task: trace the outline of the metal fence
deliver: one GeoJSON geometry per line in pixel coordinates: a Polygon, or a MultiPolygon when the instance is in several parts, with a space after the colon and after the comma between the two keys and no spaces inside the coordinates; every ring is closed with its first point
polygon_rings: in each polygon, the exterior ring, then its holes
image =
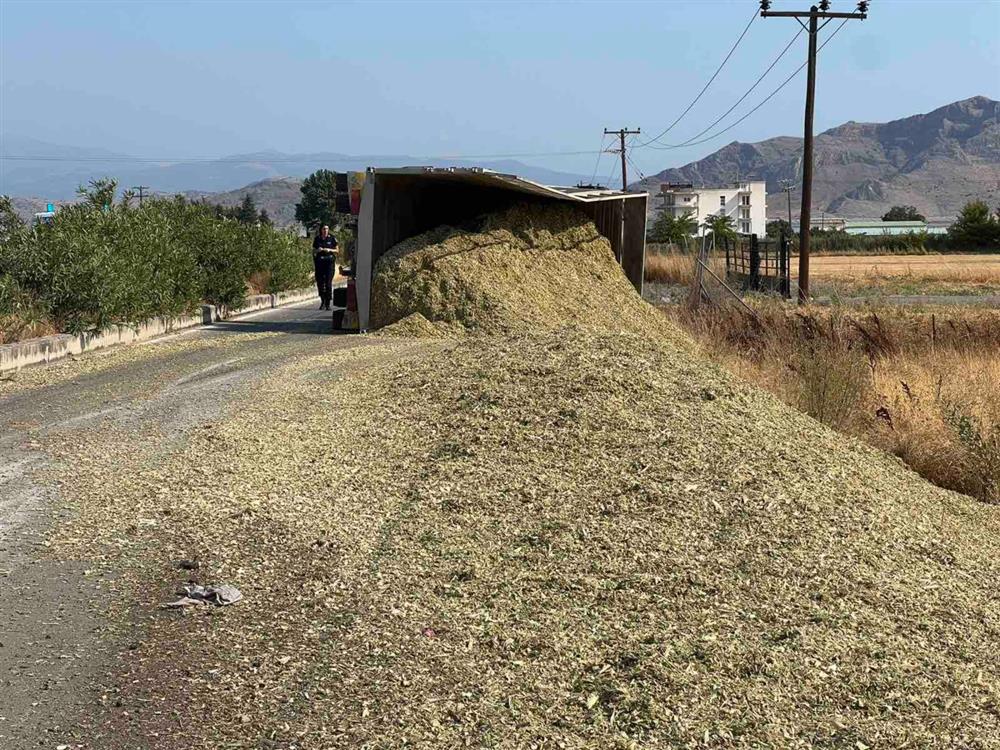
{"type": "Polygon", "coordinates": [[[767,238],[762,239],[754,234],[740,234],[734,239],[727,238],[724,243],[727,276],[741,291],[758,291],[778,293],[789,299],[791,291],[790,262],[790,248],[787,239],[783,236],[778,240],[767,238]]]}

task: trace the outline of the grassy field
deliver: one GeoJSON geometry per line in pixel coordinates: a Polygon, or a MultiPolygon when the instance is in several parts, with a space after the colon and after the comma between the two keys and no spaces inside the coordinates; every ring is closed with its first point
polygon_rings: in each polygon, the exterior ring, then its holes
{"type": "Polygon", "coordinates": [[[696,312],[679,305],[667,307],[668,315],[694,335],[713,359],[747,380],[765,388],[789,404],[840,431],[859,438],[894,455],[934,484],[992,502],[1000,501],[1000,312],[968,310],[916,313],[897,308],[885,308],[858,315],[837,309],[799,309],[776,302],[757,302],[757,319],[732,310],[699,308],[696,312]]]}
{"type": "MultiPolygon", "coordinates": [[[[836,256],[822,255],[811,259],[810,270],[813,296],[854,297],[892,295],[986,295],[1000,293],[1000,254],[929,254],[925,255],[836,256]]],[[[692,255],[663,253],[646,256],[645,280],[668,284],[689,284],[693,278],[695,264],[692,255]]],[[[713,256],[712,263],[718,274],[724,269],[724,259],[713,256]]],[[[791,264],[793,279],[797,278],[798,260],[795,256],[791,264]]]]}

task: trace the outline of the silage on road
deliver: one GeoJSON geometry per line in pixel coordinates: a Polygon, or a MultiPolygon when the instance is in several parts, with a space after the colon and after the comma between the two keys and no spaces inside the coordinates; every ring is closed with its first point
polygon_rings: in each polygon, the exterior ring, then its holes
{"type": "Polygon", "coordinates": [[[837,436],[757,391],[742,386],[669,341],[565,329],[514,338],[469,337],[456,341],[391,341],[294,363],[263,385],[230,420],[206,426],[186,451],[161,466],[109,473],[107,442],[87,447],[78,489],[82,515],[65,544],[127,561],[138,582],[184,576],[168,560],[198,556],[201,579],[233,582],[248,596],[243,605],[179,619],[154,613],[149,638],[134,653],[115,725],[138,736],[160,731],[156,747],[456,747],[839,746],[989,747],[997,738],[997,519],[993,509],[931,487],[882,454],[837,436]]]}
{"type": "Polygon", "coordinates": [[[80,519],[62,530],[58,551],[100,558],[129,573],[125,589],[139,599],[145,637],[124,658],[117,702],[109,700],[107,726],[124,742],[153,739],[156,748],[611,747],[989,747],[998,741],[1000,619],[994,587],[1000,571],[997,509],[931,487],[884,454],[845,439],[697,357],[689,340],[637,298],[593,225],[577,214],[516,209],[500,224],[488,217],[477,230],[440,230],[397,248],[376,287],[383,322],[423,338],[370,338],[352,350],[295,359],[263,382],[226,419],[204,424],[187,446],[164,458],[156,433],[135,441],[105,428],[73,446],[53,446],[79,467],[68,494],[80,508],[80,519]],[[234,583],[247,597],[238,606],[177,617],[156,611],[159,598],[191,574],[171,563],[197,558],[199,583],[234,583]]]}

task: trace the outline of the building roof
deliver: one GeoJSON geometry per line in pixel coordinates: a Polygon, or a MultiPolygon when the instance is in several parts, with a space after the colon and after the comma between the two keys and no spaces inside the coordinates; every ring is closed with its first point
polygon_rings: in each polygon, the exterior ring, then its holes
{"type": "Polygon", "coordinates": [[[926,222],[920,221],[893,221],[871,220],[858,220],[856,221],[845,221],[845,228],[922,228],[926,226],[926,222]]]}
{"type": "Polygon", "coordinates": [[[605,188],[586,186],[550,186],[539,183],[511,174],[500,173],[486,168],[471,167],[444,167],[414,166],[395,168],[370,168],[369,171],[379,175],[410,175],[452,182],[462,182],[484,186],[502,187],[525,193],[566,200],[588,203],[615,199],[649,197],[647,192],[626,192],[605,188]]]}
{"type": "Polygon", "coordinates": [[[685,192],[712,191],[724,191],[739,190],[745,185],[767,184],[764,179],[748,179],[722,185],[695,185],[686,183],[682,184],[672,183],[660,183],[660,193],[685,192]]]}

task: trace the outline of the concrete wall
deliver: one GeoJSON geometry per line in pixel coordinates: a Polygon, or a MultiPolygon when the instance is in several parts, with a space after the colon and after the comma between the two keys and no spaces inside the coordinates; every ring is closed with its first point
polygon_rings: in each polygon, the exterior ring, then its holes
{"type": "Polygon", "coordinates": [[[170,333],[261,310],[318,298],[314,287],[272,294],[249,296],[244,305],[237,309],[221,310],[213,305],[202,305],[198,314],[176,318],[157,318],[136,326],[113,326],[98,332],[75,335],[64,334],[42,337],[0,346],[0,373],[18,370],[25,366],[48,363],[65,357],[99,349],[146,340],[170,333]]]}

